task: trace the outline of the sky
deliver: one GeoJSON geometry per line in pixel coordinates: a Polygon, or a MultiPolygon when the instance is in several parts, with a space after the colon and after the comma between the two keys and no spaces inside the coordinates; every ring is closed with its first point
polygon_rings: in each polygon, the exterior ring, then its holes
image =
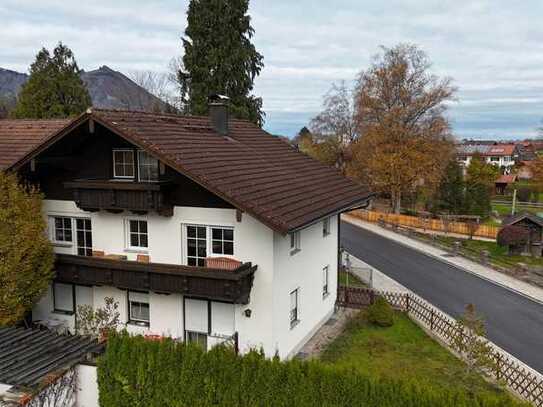
{"type": "MultiPolygon", "coordinates": [[[[320,109],[323,96],[334,82],[344,80],[351,83],[360,71],[368,68],[381,46],[391,47],[399,43],[412,43],[424,50],[433,62],[432,71],[435,75],[451,77],[458,90],[454,101],[449,103],[448,116],[457,138],[507,139],[537,136],[543,123],[543,32],[541,25],[543,2],[539,0],[390,0],[383,1],[366,0],[252,0],[249,11],[255,31],[254,44],[264,56],[265,67],[255,84],[255,93],[263,98],[267,131],[293,137],[320,109]]],[[[88,71],[105,65],[125,73],[141,70],[167,72],[171,58],[182,56],[181,37],[186,26],[187,0],[146,1],[142,0],[95,0],[86,2],[59,0],[0,0],[0,67],[25,72],[41,47],[52,48],[61,40],[74,51],[80,67],[88,71]]]]}

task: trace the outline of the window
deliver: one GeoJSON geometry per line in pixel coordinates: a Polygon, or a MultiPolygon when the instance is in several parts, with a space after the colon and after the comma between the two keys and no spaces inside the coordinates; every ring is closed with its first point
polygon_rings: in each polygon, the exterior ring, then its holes
{"type": "Polygon", "coordinates": [[[133,323],[139,325],[148,326],[150,321],[150,316],[149,297],[148,293],[136,292],[132,291],[128,291],[129,311],[129,323],[133,323]]]}
{"type": "Polygon", "coordinates": [[[493,156],[493,157],[490,158],[490,161],[493,162],[499,162],[500,158],[498,157],[493,156]]]}
{"type": "Polygon", "coordinates": [[[54,226],[53,241],[60,243],[71,243],[73,239],[72,236],[72,219],[68,217],[54,217],[54,226]]]}
{"type": "Polygon", "coordinates": [[[91,219],[86,219],[79,218],[75,219],[76,223],[77,247],[77,254],[81,256],[92,256],[92,236],[91,219]]]}
{"type": "Polygon", "coordinates": [[[128,247],[131,249],[148,249],[148,232],[147,221],[141,220],[128,220],[128,247]]]}
{"type": "Polygon", "coordinates": [[[54,311],[60,313],[69,314],[73,314],[75,311],[75,290],[73,284],[53,283],[53,293],[54,311]]]}
{"type": "Polygon", "coordinates": [[[290,254],[292,255],[300,251],[301,250],[300,239],[301,241],[300,235],[300,231],[295,232],[291,233],[290,238],[290,254]]]}
{"type": "Polygon", "coordinates": [[[124,150],[113,150],[113,160],[114,178],[134,178],[134,151],[126,149],[124,150]]]}
{"type": "Polygon", "coordinates": [[[290,325],[292,329],[299,321],[298,300],[298,288],[290,293],[290,325]]]}
{"type": "Polygon", "coordinates": [[[327,218],[323,220],[323,237],[325,237],[329,235],[330,233],[330,218],[327,218]]]}
{"type": "Polygon", "coordinates": [[[234,233],[233,229],[220,228],[212,227],[212,254],[229,255],[233,255],[234,249],[234,233]]]}
{"type": "Polygon", "coordinates": [[[207,350],[207,334],[191,331],[186,331],[186,342],[191,343],[196,343],[200,345],[204,350],[207,350]]]}
{"type": "Polygon", "coordinates": [[[187,238],[187,264],[190,266],[205,266],[205,259],[207,256],[207,226],[186,226],[187,238]]]}
{"type": "Polygon", "coordinates": [[[159,180],[159,165],[158,160],[146,152],[139,150],[138,153],[138,175],[139,181],[146,182],[155,182],[159,180]]]}
{"type": "Polygon", "coordinates": [[[323,298],[327,297],[329,293],[329,267],[327,266],[323,268],[322,273],[322,288],[323,298]]]}

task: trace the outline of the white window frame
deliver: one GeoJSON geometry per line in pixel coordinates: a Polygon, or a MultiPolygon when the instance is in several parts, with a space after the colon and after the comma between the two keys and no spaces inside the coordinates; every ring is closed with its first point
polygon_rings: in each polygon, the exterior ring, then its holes
{"type": "MultiPolygon", "coordinates": [[[[113,174],[114,179],[131,179],[131,180],[135,179],[136,173],[135,164],[136,166],[136,158],[134,152],[134,150],[129,148],[124,148],[126,149],[113,149],[112,152],[113,174]],[[115,154],[118,152],[128,152],[132,154],[132,170],[133,176],[117,175],[116,172],[116,168],[115,163],[116,165],[115,154]]],[[[125,164],[123,164],[124,168],[125,164]]]]}
{"type": "Polygon", "coordinates": [[[74,246],[74,226],[73,217],[65,215],[49,215],[49,227],[50,231],[49,233],[51,242],[55,245],[70,247],[74,246]],[[63,219],[63,230],[67,230],[64,227],[64,219],[70,219],[71,241],[61,240],[57,240],[56,235],[56,219],[59,218],[63,219]]]}
{"type": "Polygon", "coordinates": [[[150,297],[148,292],[142,292],[129,290],[127,291],[128,311],[128,316],[127,320],[129,324],[137,325],[142,326],[150,326],[150,297]],[[132,311],[133,304],[146,304],[149,312],[149,316],[147,320],[139,318],[133,318],[132,311]],[[131,294],[137,298],[131,300],[131,294]]]}
{"type": "Polygon", "coordinates": [[[290,239],[290,255],[293,255],[301,251],[301,231],[296,231],[291,233],[289,237],[290,239]]]}
{"type": "Polygon", "coordinates": [[[290,292],[289,297],[289,314],[290,328],[293,329],[300,321],[299,298],[299,291],[300,291],[299,287],[290,292]],[[293,298],[294,300],[294,307],[293,304],[293,298]]]}
{"type": "Polygon", "coordinates": [[[202,228],[206,228],[206,256],[203,258],[220,257],[234,258],[236,251],[235,247],[236,239],[236,234],[235,227],[231,225],[226,225],[190,223],[182,224],[183,258],[183,263],[188,266],[188,261],[189,257],[194,257],[188,255],[188,240],[189,240],[187,227],[191,227],[202,228]],[[213,229],[223,229],[232,230],[233,234],[233,250],[232,254],[227,254],[217,253],[213,252],[213,240],[212,235],[213,229]]]}
{"type": "Polygon", "coordinates": [[[230,227],[218,226],[209,226],[209,239],[210,243],[208,243],[208,248],[211,247],[211,254],[217,256],[222,256],[226,257],[230,256],[230,257],[234,255],[234,251],[235,235],[234,228],[230,227]],[[223,231],[222,235],[222,239],[219,241],[222,241],[222,248],[223,253],[218,253],[214,251],[213,241],[217,240],[213,238],[213,230],[221,230],[223,231]],[[232,242],[232,253],[230,254],[224,253],[224,242],[232,242]],[[224,240],[224,230],[228,230],[232,231],[232,240],[224,240]]]}
{"type": "Polygon", "coordinates": [[[331,219],[332,218],[328,217],[323,220],[323,237],[327,237],[328,236],[331,234],[331,219]]]}
{"type": "Polygon", "coordinates": [[[153,183],[154,182],[159,182],[160,176],[160,164],[158,159],[157,159],[146,151],[144,150],[137,150],[137,157],[138,177],[138,181],[141,182],[153,183]],[[153,166],[148,164],[142,165],[141,154],[144,154],[156,161],[157,178],[156,180],[146,179],[142,179],[141,172],[142,166],[147,167],[151,167],[153,166]]]}
{"type": "Polygon", "coordinates": [[[330,293],[329,286],[329,267],[328,265],[322,268],[322,291],[323,299],[327,297],[330,293]]]}
{"type": "MultiPolygon", "coordinates": [[[[125,224],[125,230],[126,250],[130,251],[134,251],[147,253],[149,250],[149,223],[147,219],[135,218],[127,218],[124,220],[125,224]],[[132,233],[131,228],[131,221],[141,222],[145,222],[147,225],[147,232],[145,233],[147,236],[147,247],[141,246],[132,246],[131,237],[132,233]]],[[[144,235],[139,230],[139,225],[138,228],[138,232],[134,232],[140,235],[144,235]]]]}

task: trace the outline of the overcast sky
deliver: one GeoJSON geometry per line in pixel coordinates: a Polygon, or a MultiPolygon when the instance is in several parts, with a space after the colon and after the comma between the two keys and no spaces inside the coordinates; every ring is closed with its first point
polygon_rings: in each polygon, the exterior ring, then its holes
{"type": "MultiPolygon", "coordinates": [[[[384,1],[360,0],[313,1],[307,0],[252,0],[250,11],[256,33],[253,41],[265,58],[265,68],[256,83],[256,93],[263,98],[267,114],[266,127],[270,132],[292,136],[319,110],[323,95],[334,81],[353,79],[361,69],[365,69],[381,45],[392,46],[400,42],[415,43],[427,52],[434,64],[432,69],[436,74],[452,77],[459,91],[448,113],[457,136],[479,138],[516,138],[535,135],[543,117],[543,2],[539,0],[391,0],[384,1]]],[[[91,70],[105,65],[125,73],[136,70],[166,71],[171,58],[183,54],[180,38],[186,25],[186,12],[188,1],[96,0],[86,2],[59,0],[0,0],[0,67],[26,72],[36,53],[42,46],[53,47],[60,39],[73,50],[81,68],[91,70]]]]}

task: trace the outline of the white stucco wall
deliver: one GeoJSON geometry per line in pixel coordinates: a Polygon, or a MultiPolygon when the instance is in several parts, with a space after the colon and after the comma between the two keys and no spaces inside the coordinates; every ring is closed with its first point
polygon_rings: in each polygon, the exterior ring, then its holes
{"type": "Polygon", "coordinates": [[[97,370],[96,366],[79,364],[76,368],[77,380],[76,400],[75,407],[99,407],[98,385],[97,380],[97,370]]]}
{"type": "Polygon", "coordinates": [[[281,235],[276,233],[274,239],[274,297],[273,301],[274,315],[274,344],[281,358],[293,357],[299,349],[328,318],[333,313],[337,290],[337,235],[338,231],[337,216],[333,216],[330,221],[330,234],[323,238],[323,224],[319,222],[301,231],[301,251],[293,255],[290,254],[290,237],[281,235]],[[299,288],[299,323],[291,329],[289,316],[290,306],[290,292],[299,288]],[[324,299],[322,293],[322,271],[325,266],[329,266],[328,279],[328,294],[324,299]]]}

